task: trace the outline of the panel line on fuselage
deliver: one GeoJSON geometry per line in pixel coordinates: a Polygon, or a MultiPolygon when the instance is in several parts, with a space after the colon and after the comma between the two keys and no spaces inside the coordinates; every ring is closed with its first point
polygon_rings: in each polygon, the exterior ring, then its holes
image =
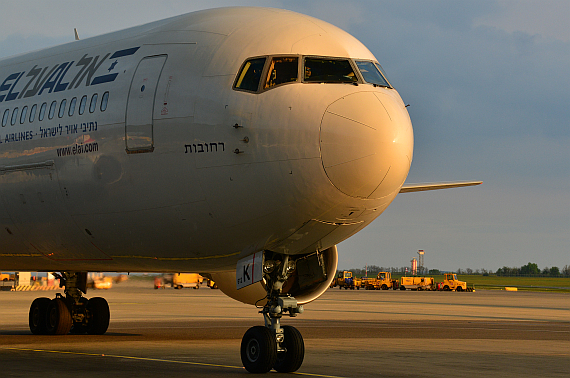
{"type": "Polygon", "coordinates": [[[165,261],[182,261],[199,260],[220,259],[239,255],[242,252],[229,253],[231,254],[209,256],[197,257],[166,257],[144,256],[125,255],[117,256],[111,256],[111,258],[116,259],[137,259],[165,261]]]}

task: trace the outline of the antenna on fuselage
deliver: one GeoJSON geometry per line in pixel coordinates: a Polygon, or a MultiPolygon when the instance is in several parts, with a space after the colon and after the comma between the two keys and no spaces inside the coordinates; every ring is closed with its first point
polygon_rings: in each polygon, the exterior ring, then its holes
{"type": "Polygon", "coordinates": [[[78,32],[76,28],[74,28],[75,39],[76,41],[80,40],[79,35],[78,37],[78,32]]]}

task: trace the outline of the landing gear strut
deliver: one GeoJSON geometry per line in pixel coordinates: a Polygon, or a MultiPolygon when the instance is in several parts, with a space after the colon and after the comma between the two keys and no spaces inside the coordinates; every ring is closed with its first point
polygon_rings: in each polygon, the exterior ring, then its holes
{"type": "Polygon", "coordinates": [[[264,316],[265,326],[258,326],[250,328],[243,337],[241,345],[241,358],[244,366],[250,373],[265,373],[273,369],[279,372],[293,372],[299,369],[304,359],[304,341],[299,331],[291,326],[280,326],[280,319],[285,314],[294,317],[303,312],[303,306],[298,305],[294,297],[287,295],[282,295],[282,288],[287,279],[295,270],[295,262],[286,255],[275,255],[272,260],[265,260],[263,267],[263,273],[266,281],[267,301],[260,313],[264,316]]]}
{"type": "Polygon", "coordinates": [[[109,306],[104,298],[96,297],[88,300],[81,295],[86,292],[87,272],[63,272],[59,274],[54,274],[60,281],[60,287],[65,287],[64,296],[58,293],[54,299],[44,298],[38,298],[31,304],[29,315],[29,326],[32,334],[63,335],[73,333],[104,334],[108,328],[110,317],[109,306]]]}

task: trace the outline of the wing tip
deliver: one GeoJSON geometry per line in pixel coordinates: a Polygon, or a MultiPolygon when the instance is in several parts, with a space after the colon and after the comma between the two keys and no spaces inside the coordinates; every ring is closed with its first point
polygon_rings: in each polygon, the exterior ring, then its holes
{"type": "Polygon", "coordinates": [[[403,193],[423,191],[429,191],[434,190],[455,188],[481,185],[484,181],[467,181],[463,182],[454,182],[434,183],[414,184],[406,185],[401,188],[399,193],[403,193]]]}

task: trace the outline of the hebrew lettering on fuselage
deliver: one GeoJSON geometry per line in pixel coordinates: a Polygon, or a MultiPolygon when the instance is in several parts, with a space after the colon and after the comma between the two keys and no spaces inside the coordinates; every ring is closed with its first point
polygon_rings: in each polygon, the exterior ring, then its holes
{"type": "Polygon", "coordinates": [[[217,142],[215,143],[206,143],[190,144],[186,144],[184,145],[185,149],[185,153],[194,153],[217,152],[221,152],[225,151],[225,143],[223,142],[217,142]],[[217,147],[221,145],[221,150],[217,147]],[[204,148],[205,145],[205,150],[204,148]]]}

